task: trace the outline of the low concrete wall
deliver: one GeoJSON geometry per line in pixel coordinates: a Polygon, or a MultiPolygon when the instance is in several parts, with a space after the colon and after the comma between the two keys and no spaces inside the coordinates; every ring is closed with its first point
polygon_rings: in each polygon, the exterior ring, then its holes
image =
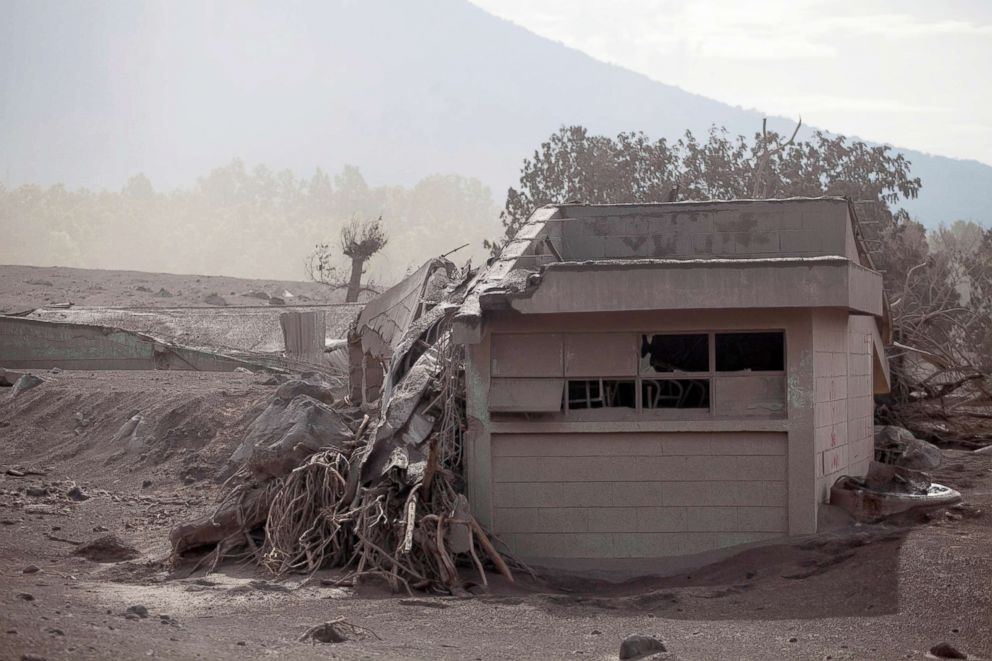
{"type": "Polygon", "coordinates": [[[162,369],[208,371],[231,371],[248,363],[236,359],[208,352],[163,343],[149,336],[108,327],[41,321],[16,317],[0,317],[0,365],[11,368],[48,369],[55,367],[70,370],[149,370],[162,369]]]}

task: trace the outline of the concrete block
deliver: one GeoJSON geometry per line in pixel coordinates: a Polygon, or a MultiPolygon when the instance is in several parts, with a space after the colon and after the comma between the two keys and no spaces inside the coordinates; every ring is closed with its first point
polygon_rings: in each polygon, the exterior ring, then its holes
{"type": "Polygon", "coordinates": [[[723,434],[713,435],[710,441],[710,447],[714,455],[785,455],[787,450],[787,434],[781,433],[746,433],[723,434]]]}
{"type": "Polygon", "coordinates": [[[732,234],[733,239],[735,246],[734,250],[736,255],[740,256],[751,255],[763,255],[776,254],[780,252],[780,245],[778,232],[772,231],[757,231],[751,233],[745,232],[732,234]]]}
{"type": "Polygon", "coordinates": [[[614,535],[609,533],[508,533],[500,536],[512,551],[525,558],[544,557],[569,558],[605,558],[616,557],[614,535]]]}
{"type": "Polygon", "coordinates": [[[567,533],[584,532],[588,530],[588,508],[534,508],[508,509],[496,508],[494,512],[494,529],[496,534],[507,533],[550,533],[554,532],[567,533]]]}
{"type": "Polygon", "coordinates": [[[845,470],[848,465],[848,445],[842,445],[828,450],[823,453],[823,474],[828,475],[845,470]]]}
{"type": "Polygon", "coordinates": [[[718,533],[712,532],[688,532],[683,534],[681,549],[681,554],[691,554],[704,552],[716,549],[720,547],[720,538],[718,533]]]}
{"type": "Polygon", "coordinates": [[[662,483],[656,481],[634,482],[611,483],[611,504],[624,504],[632,506],[643,506],[656,507],[664,504],[662,483]]]}
{"type": "Polygon", "coordinates": [[[737,470],[736,479],[741,480],[786,480],[786,456],[741,456],[737,458],[737,470]]]}
{"type": "Polygon", "coordinates": [[[673,506],[729,506],[738,504],[740,491],[738,482],[683,481],[685,482],[667,482],[662,484],[662,501],[666,507],[673,506]]]}
{"type": "Polygon", "coordinates": [[[777,506],[784,506],[788,503],[786,481],[743,481],[738,484],[739,497],[736,503],[741,506],[758,506],[762,507],[777,506]]]}
{"type": "Polygon", "coordinates": [[[636,525],[634,529],[639,532],[674,532],[687,530],[687,510],[691,508],[681,507],[640,507],[632,509],[635,513],[636,525]]]}
{"type": "Polygon", "coordinates": [[[616,557],[637,558],[650,558],[679,555],[683,553],[686,532],[679,533],[644,533],[616,535],[615,540],[616,557]]]}
{"type": "Polygon", "coordinates": [[[738,514],[739,531],[748,532],[788,532],[788,513],[785,507],[739,507],[738,514]]]}
{"type": "Polygon", "coordinates": [[[738,463],[739,457],[714,455],[716,456],[689,456],[684,458],[684,466],[678,478],[684,480],[731,481],[739,479],[738,470],[738,463]]]}
{"type": "Polygon", "coordinates": [[[678,239],[681,235],[673,233],[656,233],[650,236],[650,257],[662,259],[665,258],[673,258],[681,256],[679,248],[680,244],[678,239]]]}
{"type": "Polygon", "coordinates": [[[666,455],[707,455],[711,454],[711,446],[712,438],[709,434],[695,433],[687,434],[665,434],[660,436],[663,452],[666,455]]]}
{"type": "Polygon", "coordinates": [[[626,507],[616,507],[612,508],[590,508],[586,510],[588,532],[607,532],[628,533],[639,529],[638,526],[636,508],[626,507]]]}
{"type": "Polygon", "coordinates": [[[687,530],[712,532],[723,531],[735,531],[739,529],[738,524],[737,507],[686,507],[687,530]]]}
{"type": "Polygon", "coordinates": [[[614,495],[616,483],[606,482],[563,482],[561,486],[561,505],[572,507],[606,507],[625,502],[621,500],[615,500],[614,495]]]}
{"type": "Polygon", "coordinates": [[[555,507],[563,506],[567,503],[562,491],[565,483],[557,482],[531,483],[522,482],[509,483],[496,482],[493,486],[493,505],[497,508],[555,507]]]}
{"type": "Polygon", "coordinates": [[[810,231],[805,230],[783,230],[779,232],[780,249],[783,255],[795,255],[800,256],[825,254],[823,252],[821,236],[815,232],[810,231]]]}

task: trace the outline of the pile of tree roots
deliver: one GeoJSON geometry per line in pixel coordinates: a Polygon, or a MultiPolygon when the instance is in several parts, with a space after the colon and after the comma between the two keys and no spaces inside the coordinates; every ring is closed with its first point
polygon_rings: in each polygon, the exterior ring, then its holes
{"type": "Polygon", "coordinates": [[[440,304],[424,314],[399,345],[386,373],[381,406],[373,417],[347,401],[330,396],[323,381],[313,376],[281,385],[270,407],[254,423],[243,446],[233,454],[239,462],[226,482],[222,499],[212,516],[174,528],[171,535],[174,563],[196,558],[211,571],[222,561],[240,560],[260,564],[279,576],[294,573],[311,574],[323,568],[341,568],[339,584],[352,584],[361,577],[380,576],[395,590],[430,590],[461,594],[474,585],[487,585],[487,570],[495,570],[511,581],[523,565],[500,551],[473,515],[463,492],[463,434],[466,429],[462,348],[450,342],[450,324],[458,305],[440,304]]]}

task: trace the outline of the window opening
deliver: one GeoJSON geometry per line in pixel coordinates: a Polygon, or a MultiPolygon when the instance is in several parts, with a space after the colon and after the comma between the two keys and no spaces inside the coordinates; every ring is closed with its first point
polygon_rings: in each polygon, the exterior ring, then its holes
{"type": "Polygon", "coordinates": [[[642,409],[708,409],[710,404],[710,379],[643,379],[641,383],[642,403],[642,409]]]}
{"type": "Polygon", "coordinates": [[[686,372],[709,372],[709,343],[707,334],[656,334],[654,335],[642,335],[641,348],[641,373],[649,372],[661,373],[681,371],[686,372]]]}
{"type": "Polygon", "coordinates": [[[715,352],[716,372],[736,371],[784,371],[784,332],[738,332],[736,333],[716,333],[715,338],[715,352]]]}
{"type": "Polygon", "coordinates": [[[569,380],[567,390],[567,409],[572,410],[607,408],[627,408],[636,409],[636,389],[634,380],[586,379],[588,380],[569,380]]]}

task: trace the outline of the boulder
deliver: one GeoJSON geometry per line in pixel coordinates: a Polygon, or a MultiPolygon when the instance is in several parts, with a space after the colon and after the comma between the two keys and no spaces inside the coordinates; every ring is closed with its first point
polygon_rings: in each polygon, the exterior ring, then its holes
{"type": "Polygon", "coordinates": [[[80,556],[95,562],[106,563],[118,562],[139,557],[140,553],[133,547],[125,543],[114,535],[104,535],[90,542],[80,546],[74,551],[73,555],[80,556]]]}
{"type": "Polygon", "coordinates": [[[624,639],[620,646],[619,659],[626,660],[641,659],[655,654],[668,652],[663,642],[652,637],[640,635],[631,635],[624,639]]]}
{"type": "Polygon", "coordinates": [[[20,377],[22,377],[24,373],[3,369],[5,368],[0,368],[0,387],[10,387],[14,385],[20,377]]]}
{"type": "Polygon", "coordinates": [[[255,477],[261,480],[286,475],[310,455],[322,448],[331,447],[340,447],[352,438],[352,431],[341,415],[325,403],[306,395],[298,395],[289,400],[277,396],[269,406],[250,425],[245,439],[230,457],[224,474],[229,475],[246,463],[255,477]]]}
{"type": "Polygon", "coordinates": [[[898,466],[915,470],[930,470],[938,467],[942,460],[942,454],[939,448],[932,444],[917,438],[910,432],[903,428],[895,426],[875,426],[875,455],[880,461],[898,466]]]}
{"type": "Polygon", "coordinates": [[[10,394],[10,398],[13,399],[33,388],[45,382],[42,379],[32,374],[24,374],[19,377],[14,384],[10,394]]]}
{"type": "Polygon", "coordinates": [[[210,293],[203,299],[206,304],[213,306],[227,306],[228,304],[226,300],[223,297],[216,293],[210,293]]]}
{"type": "Polygon", "coordinates": [[[331,388],[318,377],[314,375],[301,379],[289,380],[278,387],[276,391],[276,397],[284,401],[291,401],[297,397],[302,396],[307,396],[327,404],[334,404],[335,398],[331,388]]]}

